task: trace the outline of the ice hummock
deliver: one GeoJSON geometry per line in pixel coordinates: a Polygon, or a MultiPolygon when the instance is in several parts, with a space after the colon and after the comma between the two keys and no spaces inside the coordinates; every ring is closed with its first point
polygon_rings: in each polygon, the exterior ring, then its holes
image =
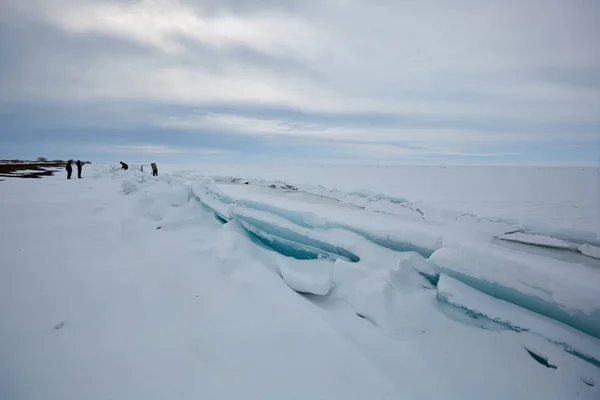
{"type": "Polygon", "coordinates": [[[488,244],[481,244],[476,247],[467,246],[459,247],[445,247],[435,252],[429,260],[439,272],[450,276],[484,293],[520,306],[554,319],[597,338],[600,338],[600,288],[597,284],[600,273],[599,269],[579,264],[567,263],[544,257],[510,251],[488,244]]]}
{"type": "Polygon", "coordinates": [[[553,343],[563,346],[566,351],[594,364],[600,368],[600,340],[561,323],[505,301],[487,295],[461,282],[442,273],[437,286],[437,299],[441,301],[464,310],[476,317],[491,320],[518,332],[526,332],[541,336],[553,343]]]}
{"type": "MultiPolygon", "coordinates": [[[[407,219],[392,215],[386,215],[374,212],[369,212],[369,218],[366,218],[363,210],[333,208],[323,204],[309,204],[295,201],[294,208],[286,207],[289,203],[280,199],[262,195],[256,196],[251,193],[235,191],[236,196],[213,193],[210,186],[199,189],[206,194],[198,198],[220,216],[226,217],[227,212],[223,209],[226,204],[235,204],[249,208],[267,212],[305,228],[325,230],[347,230],[379,245],[397,251],[415,251],[426,257],[430,256],[434,251],[442,247],[442,239],[437,225],[426,223],[420,220],[407,219]]],[[[227,187],[228,192],[234,191],[232,187],[227,187]]]]}
{"type": "MultiPolygon", "coordinates": [[[[598,289],[589,283],[598,276],[598,271],[584,265],[563,262],[545,257],[540,257],[494,246],[484,242],[477,246],[465,247],[461,245],[462,236],[449,233],[433,234],[435,225],[403,218],[397,215],[387,216],[369,212],[369,219],[365,219],[367,210],[344,209],[343,213],[330,205],[304,203],[248,190],[245,184],[234,189],[229,185],[224,192],[211,181],[204,188],[204,197],[199,199],[218,214],[230,220],[237,220],[256,241],[280,253],[298,259],[335,259],[341,256],[351,261],[359,261],[362,255],[345,251],[342,241],[331,245],[336,235],[330,235],[324,240],[315,238],[327,236],[326,232],[334,230],[352,232],[379,246],[398,252],[414,251],[426,258],[431,256],[429,264],[420,260],[416,269],[435,286],[439,272],[444,272],[482,291],[568,324],[596,337],[600,336],[598,289]],[[570,276],[566,271],[575,272],[570,276]]],[[[572,248],[565,242],[555,239],[516,233],[508,234],[504,237],[523,242],[532,242],[546,246],[572,248]]],[[[296,191],[294,197],[301,193],[296,191]]]]}
{"type": "Polygon", "coordinates": [[[324,258],[335,259],[341,257],[354,262],[360,261],[360,257],[338,245],[334,244],[335,240],[335,236],[330,233],[312,230],[298,226],[284,219],[272,214],[265,212],[256,210],[248,209],[244,207],[237,207],[232,212],[232,216],[238,221],[253,235],[270,247],[276,246],[280,251],[286,251],[286,247],[293,245],[294,249],[292,253],[302,249],[317,256],[313,258],[324,258]]]}

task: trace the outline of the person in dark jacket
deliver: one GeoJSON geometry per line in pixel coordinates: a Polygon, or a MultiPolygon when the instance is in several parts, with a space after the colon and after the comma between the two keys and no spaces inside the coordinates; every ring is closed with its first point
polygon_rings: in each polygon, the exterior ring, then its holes
{"type": "Polygon", "coordinates": [[[158,176],[158,169],[156,163],[151,163],[152,171],[152,175],[154,176],[158,176]]]}
{"type": "Polygon", "coordinates": [[[82,168],[83,164],[80,160],[77,160],[76,164],[78,173],[78,178],[81,179],[82,168]]]}
{"type": "Polygon", "coordinates": [[[69,160],[67,163],[66,167],[67,175],[67,179],[71,179],[72,169],[72,160],[69,160]]]}
{"type": "Polygon", "coordinates": [[[122,166],[121,168],[122,170],[126,170],[128,169],[128,165],[126,163],[122,162],[120,162],[121,166],[122,166]]]}

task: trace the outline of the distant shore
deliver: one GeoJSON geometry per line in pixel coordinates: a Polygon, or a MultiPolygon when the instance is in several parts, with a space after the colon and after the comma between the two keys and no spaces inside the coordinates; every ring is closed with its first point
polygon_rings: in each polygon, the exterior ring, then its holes
{"type": "Polygon", "coordinates": [[[39,161],[19,160],[0,160],[0,181],[4,180],[4,178],[31,178],[38,179],[46,176],[50,176],[66,165],[66,161],[60,160],[39,161]]]}

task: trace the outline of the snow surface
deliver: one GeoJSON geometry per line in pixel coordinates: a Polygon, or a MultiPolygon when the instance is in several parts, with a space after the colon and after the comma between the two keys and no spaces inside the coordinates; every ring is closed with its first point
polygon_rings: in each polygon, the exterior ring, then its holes
{"type": "MultiPolygon", "coordinates": [[[[422,184],[409,181],[410,174],[433,177],[437,169],[401,171],[396,184],[386,186],[373,173],[389,176],[400,169],[351,169],[357,174],[344,176],[348,169],[317,168],[322,176],[309,183],[296,172],[245,169],[247,180],[201,170],[162,167],[159,178],[136,170],[121,171],[111,166],[89,165],[83,179],[67,181],[63,175],[34,180],[9,179],[0,183],[0,399],[165,399],[361,399],[436,398],[459,399],[600,398],[600,379],[598,322],[600,261],[569,251],[562,260],[494,244],[497,237],[516,229],[508,222],[457,214],[433,203],[408,201],[422,184]],[[318,187],[334,175],[336,185],[318,187]],[[589,259],[586,264],[577,263],[578,257],[589,259]]],[[[585,191],[567,195],[553,188],[544,201],[550,203],[587,202],[585,191]]],[[[505,206],[518,208],[524,194],[512,198],[504,192],[505,206]]],[[[580,176],[571,170],[552,174],[560,180],[580,176]]],[[[441,197],[448,196],[449,186],[439,186],[441,197]]],[[[546,172],[527,172],[530,179],[546,172]]],[[[465,181],[476,176],[466,172],[465,181]]]]}

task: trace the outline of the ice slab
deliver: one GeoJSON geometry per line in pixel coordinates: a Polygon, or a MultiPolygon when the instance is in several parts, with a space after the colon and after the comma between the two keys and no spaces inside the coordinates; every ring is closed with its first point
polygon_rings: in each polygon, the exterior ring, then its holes
{"type": "Polygon", "coordinates": [[[588,244],[596,246],[600,246],[600,239],[596,232],[576,229],[564,228],[557,229],[548,227],[538,223],[522,223],[518,225],[526,232],[544,235],[550,237],[552,237],[579,244],[588,244]]]}
{"type": "Polygon", "coordinates": [[[334,260],[341,257],[349,261],[356,262],[360,260],[359,256],[335,244],[335,237],[327,232],[320,232],[301,227],[275,215],[261,211],[248,209],[244,207],[236,207],[232,212],[232,216],[251,234],[264,244],[281,253],[297,258],[326,258],[334,260]],[[315,257],[305,257],[300,254],[311,254],[315,257]]]}
{"type": "MultiPolygon", "coordinates": [[[[339,257],[343,257],[350,261],[355,262],[361,260],[357,255],[337,245],[330,243],[327,239],[332,239],[333,235],[323,232],[316,232],[293,222],[273,212],[279,210],[272,207],[265,207],[266,211],[258,209],[253,209],[240,205],[218,190],[212,180],[207,180],[192,189],[191,196],[213,213],[222,222],[227,222],[234,219],[247,231],[251,238],[263,245],[284,255],[298,259],[322,259],[326,258],[334,260],[339,257]]],[[[260,206],[250,202],[249,205],[260,206]]],[[[288,214],[283,214],[289,218],[288,214]]]]}
{"type": "Polygon", "coordinates": [[[481,244],[478,248],[462,247],[448,247],[436,251],[429,260],[439,273],[444,273],[468,285],[496,298],[501,299],[562,322],[572,327],[600,339],[600,288],[597,283],[600,279],[600,270],[580,264],[567,263],[548,258],[519,253],[491,245],[481,244]]]}
{"type": "Polygon", "coordinates": [[[554,320],[540,315],[506,301],[491,297],[461,282],[442,273],[437,288],[437,296],[438,300],[464,310],[471,315],[477,318],[483,318],[491,320],[517,332],[527,332],[544,337],[548,341],[561,346],[568,352],[577,356],[600,367],[600,340],[554,320]]]}
{"type": "Polygon", "coordinates": [[[600,247],[588,245],[589,244],[585,244],[580,246],[579,246],[577,250],[584,255],[598,259],[600,259],[600,247]]]}
{"type": "MultiPolygon", "coordinates": [[[[251,193],[241,186],[241,190],[232,190],[232,187],[228,187],[227,201],[250,208],[269,212],[302,227],[326,230],[343,229],[354,233],[381,246],[397,251],[415,251],[426,257],[430,256],[434,251],[442,247],[442,237],[438,232],[442,229],[437,225],[427,223],[421,219],[416,220],[403,218],[393,215],[388,216],[380,213],[336,207],[323,204],[311,204],[279,198],[263,194],[251,193]]],[[[220,200],[220,196],[211,195],[213,199],[220,200]]],[[[211,207],[218,211],[218,206],[212,204],[211,207]]]]}
{"type": "Polygon", "coordinates": [[[503,240],[516,242],[538,246],[560,249],[573,250],[577,248],[577,245],[563,240],[542,235],[528,234],[520,232],[505,234],[500,236],[499,239],[503,240]]]}
{"type": "Polygon", "coordinates": [[[325,198],[330,198],[360,207],[366,210],[381,212],[412,218],[424,218],[424,214],[419,208],[412,205],[407,199],[368,190],[360,190],[345,192],[333,189],[333,190],[322,187],[308,184],[298,185],[298,189],[304,192],[321,196],[325,198]]]}
{"type": "Polygon", "coordinates": [[[211,211],[220,222],[225,223],[231,219],[231,212],[232,204],[227,197],[222,197],[214,186],[214,182],[210,180],[194,186],[191,188],[190,195],[193,198],[206,208],[207,210],[211,211]]]}

